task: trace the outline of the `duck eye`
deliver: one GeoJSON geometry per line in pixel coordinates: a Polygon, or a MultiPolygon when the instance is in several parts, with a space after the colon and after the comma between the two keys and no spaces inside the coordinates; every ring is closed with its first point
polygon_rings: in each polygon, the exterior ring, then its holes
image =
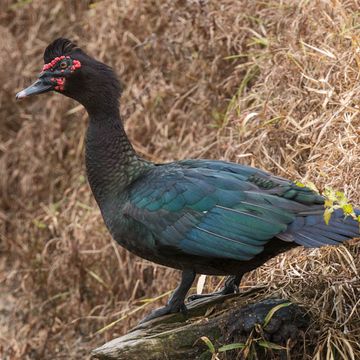
{"type": "Polygon", "coordinates": [[[60,67],[61,69],[65,69],[67,66],[67,62],[65,61],[60,63],[60,67]]]}

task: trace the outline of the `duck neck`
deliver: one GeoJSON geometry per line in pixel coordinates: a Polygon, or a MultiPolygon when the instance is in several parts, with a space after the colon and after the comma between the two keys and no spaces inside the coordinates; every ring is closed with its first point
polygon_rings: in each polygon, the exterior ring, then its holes
{"type": "Polygon", "coordinates": [[[107,108],[106,111],[92,111],[88,109],[90,120],[86,138],[86,165],[88,178],[91,188],[98,203],[118,196],[124,191],[126,187],[139,177],[151,164],[138,156],[129,141],[124,129],[120,116],[118,106],[111,109],[107,108]]]}

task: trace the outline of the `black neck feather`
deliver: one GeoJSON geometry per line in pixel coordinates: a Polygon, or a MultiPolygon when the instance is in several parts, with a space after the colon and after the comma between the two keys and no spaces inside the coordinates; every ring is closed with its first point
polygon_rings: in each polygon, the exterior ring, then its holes
{"type": "Polygon", "coordinates": [[[122,191],[146,170],[151,164],[138,156],[129,141],[122,124],[118,108],[113,107],[111,112],[109,108],[105,109],[98,108],[93,112],[91,107],[88,111],[90,118],[90,122],[87,133],[86,142],[86,163],[88,179],[96,200],[100,203],[109,199],[118,197],[122,191]]]}

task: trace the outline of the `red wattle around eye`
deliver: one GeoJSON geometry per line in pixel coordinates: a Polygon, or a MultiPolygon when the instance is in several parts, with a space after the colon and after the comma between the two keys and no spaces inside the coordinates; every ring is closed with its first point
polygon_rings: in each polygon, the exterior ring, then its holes
{"type": "MultiPolygon", "coordinates": [[[[65,58],[64,54],[63,56],[57,57],[56,57],[48,63],[43,65],[42,71],[44,71],[52,68],[60,61],[64,59],[65,59],[65,58]]],[[[66,58],[70,58],[71,57],[67,56],[66,57],[66,58]]]]}

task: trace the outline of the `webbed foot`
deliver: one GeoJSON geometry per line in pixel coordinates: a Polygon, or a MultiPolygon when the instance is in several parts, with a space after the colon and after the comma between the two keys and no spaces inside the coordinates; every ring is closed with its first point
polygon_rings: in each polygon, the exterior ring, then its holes
{"type": "Polygon", "coordinates": [[[187,314],[187,309],[184,303],[180,304],[170,304],[170,303],[165,306],[154,310],[148,315],[145,318],[141,320],[139,324],[142,324],[156,318],[166,315],[180,312],[185,315],[187,314]]]}

